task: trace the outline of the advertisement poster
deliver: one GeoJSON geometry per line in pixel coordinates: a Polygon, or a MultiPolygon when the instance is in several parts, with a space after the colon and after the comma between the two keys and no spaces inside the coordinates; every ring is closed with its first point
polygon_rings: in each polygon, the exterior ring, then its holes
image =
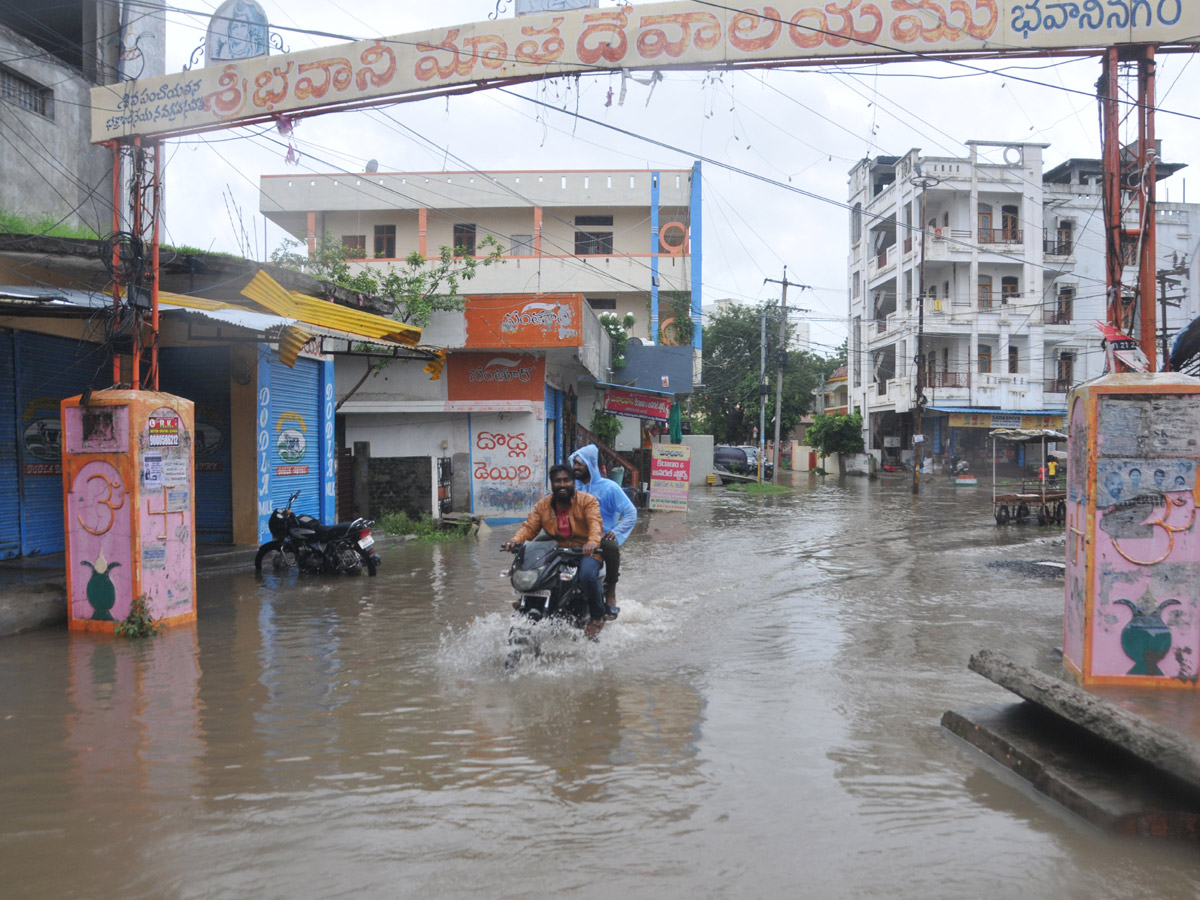
{"type": "Polygon", "coordinates": [[[690,446],[678,444],[655,444],[652,449],[649,508],[654,509],[686,512],[690,479],[690,446]]]}

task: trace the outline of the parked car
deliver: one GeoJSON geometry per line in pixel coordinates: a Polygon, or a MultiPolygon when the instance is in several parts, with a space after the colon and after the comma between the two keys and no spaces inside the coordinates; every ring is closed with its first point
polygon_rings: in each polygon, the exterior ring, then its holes
{"type": "Polygon", "coordinates": [[[716,446],[714,450],[713,464],[715,468],[738,474],[749,474],[756,471],[756,467],[751,465],[749,458],[746,453],[741,447],[727,446],[716,446]]]}
{"type": "MultiPolygon", "coordinates": [[[[757,472],[759,456],[758,448],[752,445],[743,445],[738,448],[742,450],[746,453],[752,472],[757,472]]],[[[763,475],[763,479],[770,479],[773,474],[773,463],[768,459],[764,462],[763,475]]]]}

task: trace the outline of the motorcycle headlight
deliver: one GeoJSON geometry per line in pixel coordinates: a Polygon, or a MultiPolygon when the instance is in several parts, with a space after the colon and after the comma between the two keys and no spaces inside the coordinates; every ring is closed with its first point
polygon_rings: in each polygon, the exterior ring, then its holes
{"type": "Polygon", "coordinates": [[[540,572],[537,570],[519,570],[514,572],[511,578],[512,586],[518,591],[525,592],[533,589],[536,585],[539,579],[540,572]]]}

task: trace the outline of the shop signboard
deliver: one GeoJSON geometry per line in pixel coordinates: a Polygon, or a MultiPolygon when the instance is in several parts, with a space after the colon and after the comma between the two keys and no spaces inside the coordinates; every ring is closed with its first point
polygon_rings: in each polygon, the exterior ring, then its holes
{"type": "Polygon", "coordinates": [[[608,388],[605,397],[604,411],[609,414],[643,419],[651,419],[664,422],[668,421],[673,398],[671,395],[656,394],[617,388],[608,388]]]}
{"type": "Polygon", "coordinates": [[[690,462],[691,446],[679,444],[655,444],[652,449],[651,462],[649,508],[655,510],[686,511],[687,507],[690,478],[690,462]]]}

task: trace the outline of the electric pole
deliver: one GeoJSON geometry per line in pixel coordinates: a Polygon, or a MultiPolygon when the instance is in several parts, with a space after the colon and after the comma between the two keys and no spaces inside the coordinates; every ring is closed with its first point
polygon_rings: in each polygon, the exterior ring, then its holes
{"type": "Polygon", "coordinates": [[[922,415],[924,401],[924,372],[925,366],[923,340],[923,330],[925,286],[925,266],[927,251],[926,195],[927,189],[940,183],[940,178],[922,175],[919,161],[914,166],[914,174],[910,179],[910,183],[920,188],[920,216],[921,252],[919,264],[918,322],[915,359],[916,367],[916,388],[914,400],[913,433],[913,474],[912,493],[918,495],[923,452],[922,415]]]}
{"type": "Polygon", "coordinates": [[[773,483],[778,484],[782,462],[782,457],[780,448],[782,409],[782,396],[783,380],[786,357],[787,290],[790,284],[804,290],[811,286],[790,282],[787,278],[787,266],[784,265],[782,280],[764,279],[764,283],[777,283],[782,285],[780,308],[780,324],[779,345],[777,355],[777,377],[775,410],[773,483]]]}

